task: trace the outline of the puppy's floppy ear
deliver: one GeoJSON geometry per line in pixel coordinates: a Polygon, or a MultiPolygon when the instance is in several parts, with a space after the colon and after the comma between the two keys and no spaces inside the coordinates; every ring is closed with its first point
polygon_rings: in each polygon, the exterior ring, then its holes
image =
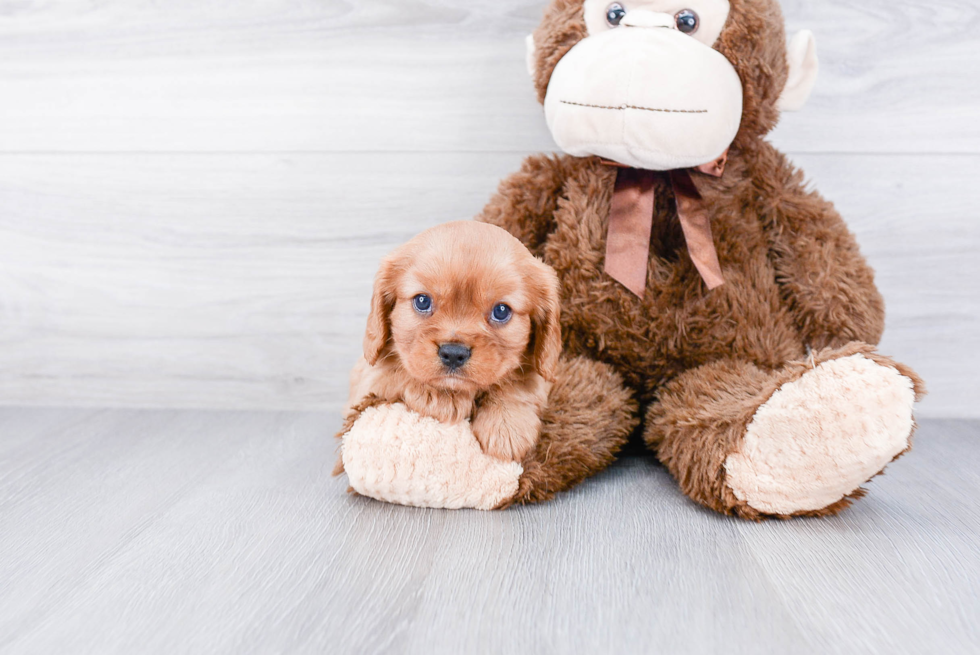
{"type": "Polygon", "coordinates": [[[534,309],[532,313],[533,333],[533,362],[538,373],[549,382],[553,382],[562,348],[560,317],[560,285],[557,275],[551,267],[535,259],[530,271],[531,285],[536,296],[534,309]]]}
{"type": "Polygon", "coordinates": [[[375,278],[371,303],[371,307],[367,322],[363,345],[364,357],[368,364],[374,365],[391,337],[391,332],[389,316],[394,307],[397,296],[397,274],[395,262],[395,253],[384,259],[375,278]]]}

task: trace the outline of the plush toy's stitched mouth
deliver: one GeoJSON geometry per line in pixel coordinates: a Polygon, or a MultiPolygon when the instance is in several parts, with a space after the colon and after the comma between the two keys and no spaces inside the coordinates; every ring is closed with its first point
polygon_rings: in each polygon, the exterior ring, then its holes
{"type": "Polygon", "coordinates": [[[621,111],[631,109],[662,113],[678,113],[701,114],[708,113],[707,109],[699,109],[695,110],[689,109],[676,109],[654,108],[644,107],[632,105],[605,106],[561,100],[561,104],[590,108],[621,111]]]}

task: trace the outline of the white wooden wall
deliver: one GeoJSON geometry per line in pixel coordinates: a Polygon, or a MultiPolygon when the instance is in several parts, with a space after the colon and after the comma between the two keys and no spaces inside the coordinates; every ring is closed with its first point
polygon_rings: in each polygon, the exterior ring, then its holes
{"type": "MultiPolygon", "coordinates": [[[[523,36],[535,27],[545,0],[0,0],[0,404],[336,409],[345,390],[347,370],[358,353],[372,275],[382,254],[425,227],[475,214],[505,175],[528,153],[554,149],[524,70],[523,36]]],[[[772,140],[795,159],[848,219],[875,268],[890,311],[883,350],[917,367],[933,393],[922,406],[923,416],[980,416],[980,262],[980,10],[973,0],[784,1],[790,28],[810,27],[817,35],[823,69],[814,96],[802,113],[787,115],[772,140]]]]}

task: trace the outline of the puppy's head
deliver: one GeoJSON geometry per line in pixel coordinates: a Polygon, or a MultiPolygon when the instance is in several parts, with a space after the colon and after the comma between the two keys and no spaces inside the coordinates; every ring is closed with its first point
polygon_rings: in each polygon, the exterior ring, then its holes
{"type": "Polygon", "coordinates": [[[373,366],[381,357],[398,357],[407,373],[423,384],[448,390],[477,390],[486,388],[521,370],[534,371],[551,381],[561,350],[558,279],[552,269],[533,257],[523,245],[503,229],[473,220],[443,224],[420,234],[384,259],[376,279],[364,345],[365,359],[373,366]]]}

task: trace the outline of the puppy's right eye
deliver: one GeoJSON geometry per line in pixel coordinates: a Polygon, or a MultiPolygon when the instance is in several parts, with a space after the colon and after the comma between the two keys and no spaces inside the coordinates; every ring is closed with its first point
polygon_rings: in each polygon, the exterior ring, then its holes
{"type": "Polygon", "coordinates": [[[413,299],[413,307],[418,313],[427,314],[431,312],[432,308],[432,300],[427,294],[418,294],[413,299]]]}

